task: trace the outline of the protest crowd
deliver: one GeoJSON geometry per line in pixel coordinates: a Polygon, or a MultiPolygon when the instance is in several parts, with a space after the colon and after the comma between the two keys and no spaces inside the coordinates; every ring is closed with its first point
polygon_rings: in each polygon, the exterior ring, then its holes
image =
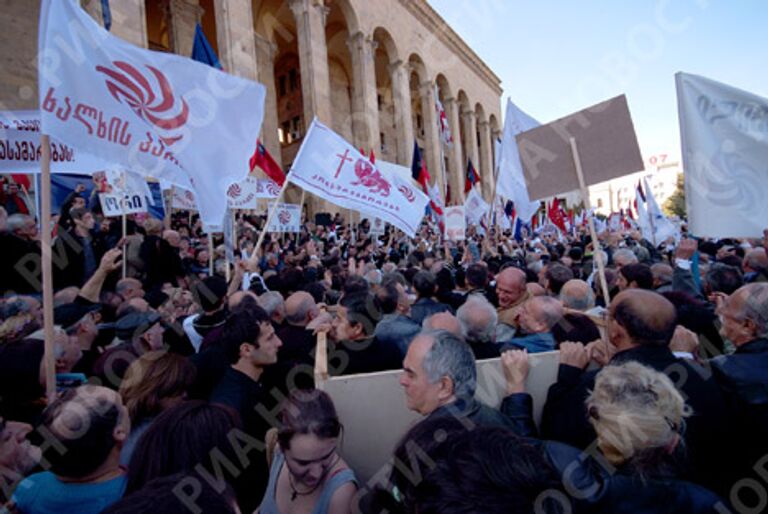
{"type": "Polygon", "coordinates": [[[73,190],[55,227],[54,254],[56,366],[58,398],[46,402],[39,271],[23,262],[39,261],[40,249],[34,217],[0,208],[0,235],[3,261],[0,375],[2,498],[12,512],[283,512],[748,512],[765,497],[756,484],[765,478],[768,424],[768,232],[764,240],[668,240],[656,247],[633,228],[600,232],[610,302],[606,302],[596,274],[593,243],[584,225],[566,233],[541,229],[516,237],[510,230],[469,228],[464,241],[447,241],[426,217],[413,239],[390,225],[382,236],[371,235],[369,221],[352,222],[338,214],[319,225],[305,219],[298,234],[268,234],[258,249],[254,245],[266,217],[238,214],[235,263],[228,263],[219,239],[214,244],[214,274],[209,271],[209,246],[196,215],[178,212],[161,220],[141,215],[129,216],[127,237],[121,238],[119,225],[86,208],[86,199],[73,190]],[[328,372],[333,376],[401,369],[402,402],[423,418],[401,437],[384,482],[361,484],[341,456],[345,434],[331,397],[314,388],[317,334],[328,334],[328,372]],[[525,389],[530,354],[560,350],[557,378],[548,391],[540,424],[534,422],[530,396],[525,389]],[[500,357],[508,394],[498,410],[476,400],[476,361],[500,357]]]}

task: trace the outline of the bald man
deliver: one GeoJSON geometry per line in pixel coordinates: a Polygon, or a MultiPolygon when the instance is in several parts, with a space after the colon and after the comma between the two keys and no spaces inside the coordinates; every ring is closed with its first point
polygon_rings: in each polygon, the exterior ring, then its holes
{"type": "Polygon", "coordinates": [[[424,331],[437,330],[444,330],[449,332],[460,338],[463,338],[462,327],[460,322],[456,316],[448,312],[441,312],[432,315],[424,319],[422,323],[422,328],[424,331]]]}
{"type": "MultiPolygon", "coordinates": [[[[619,364],[632,361],[645,365],[668,375],[696,414],[687,419],[684,436],[690,463],[690,479],[718,492],[723,490],[722,474],[729,464],[727,457],[729,449],[728,413],[722,394],[710,374],[692,361],[678,358],[670,350],[669,345],[676,327],[677,315],[674,305],[660,294],[647,290],[631,289],[619,293],[610,304],[607,331],[610,342],[609,364],[619,364]]],[[[560,345],[560,364],[557,382],[550,388],[542,417],[542,438],[561,441],[580,448],[587,448],[597,436],[587,418],[584,402],[593,388],[598,370],[584,371],[591,357],[583,344],[565,342],[560,345]]]]}
{"type": "Polygon", "coordinates": [[[742,263],[742,267],[745,274],[744,279],[744,283],[764,282],[768,282],[768,251],[763,248],[757,248],[748,251],[745,255],[742,263]]]}
{"type": "Polygon", "coordinates": [[[294,368],[301,366],[301,369],[307,371],[296,375],[299,379],[298,386],[304,387],[313,385],[312,371],[314,364],[312,353],[315,347],[316,337],[311,330],[307,329],[307,325],[320,314],[320,310],[311,294],[303,291],[299,291],[289,296],[284,302],[285,316],[285,323],[276,331],[283,345],[278,349],[278,362],[275,369],[270,371],[270,375],[281,376],[285,377],[294,368]]]}
{"type": "Polygon", "coordinates": [[[765,394],[768,389],[768,283],[753,283],[740,288],[718,307],[721,324],[721,335],[736,347],[734,354],[718,356],[711,361],[714,376],[734,414],[732,421],[738,434],[737,467],[745,477],[754,463],[754,456],[768,454],[768,442],[765,436],[768,432],[768,401],[765,394]]]}
{"type": "Polygon", "coordinates": [[[515,267],[510,267],[501,271],[496,277],[496,292],[499,301],[498,314],[498,325],[496,331],[496,341],[507,341],[513,338],[519,326],[517,320],[521,306],[532,296],[526,287],[526,277],[525,272],[515,267]]]}
{"type": "Polygon", "coordinates": [[[507,342],[501,341],[503,345],[502,351],[514,349],[526,349],[530,353],[546,352],[555,350],[556,343],[551,329],[563,320],[564,310],[562,304],[554,298],[545,296],[538,296],[530,299],[520,307],[518,319],[520,332],[514,338],[507,342]]]}
{"type": "Polygon", "coordinates": [[[595,302],[595,298],[593,290],[587,282],[579,279],[572,279],[564,284],[560,292],[560,300],[565,308],[585,313],[594,307],[595,302]]]}

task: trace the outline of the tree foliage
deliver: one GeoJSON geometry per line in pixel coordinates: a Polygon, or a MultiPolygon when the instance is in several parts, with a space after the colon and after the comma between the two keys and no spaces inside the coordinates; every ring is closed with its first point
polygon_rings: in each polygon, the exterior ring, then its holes
{"type": "Polygon", "coordinates": [[[686,219],[686,206],[684,174],[682,173],[677,174],[676,189],[672,195],[666,200],[663,206],[663,209],[666,215],[670,216],[674,215],[682,219],[686,219]]]}

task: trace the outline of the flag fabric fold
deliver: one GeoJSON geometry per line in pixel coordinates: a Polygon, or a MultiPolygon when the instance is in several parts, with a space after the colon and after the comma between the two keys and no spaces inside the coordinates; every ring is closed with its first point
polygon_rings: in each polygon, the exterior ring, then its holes
{"type": "Polygon", "coordinates": [[[283,186],[286,177],[285,173],[277,163],[258,138],[256,144],[256,149],[249,162],[250,170],[253,171],[255,167],[261,168],[267,176],[281,187],[283,186]]]}
{"type": "Polygon", "coordinates": [[[428,193],[428,185],[430,180],[430,176],[426,167],[426,164],[422,156],[417,142],[414,139],[414,146],[412,163],[411,168],[413,180],[422,186],[423,192],[428,193]]]}
{"type": "Polygon", "coordinates": [[[196,192],[203,221],[219,224],[227,207],[226,192],[229,185],[245,178],[253,142],[260,130],[264,112],[265,89],[262,85],[228,74],[181,56],[141,49],[113,36],[97,23],[72,0],[43,0],[40,19],[38,63],[42,134],[47,134],[74,148],[141,175],[161,179],[196,192]],[[244,105],[249,115],[243,116],[244,105]]]}
{"type": "Polygon", "coordinates": [[[198,23],[195,28],[195,33],[192,52],[191,56],[193,60],[203,63],[220,70],[223,69],[215,52],[206,37],[200,24],[198,23]]]}
{"type": "Polygon", "coordinates": [[[474,185],[480,181],[480,178],[478,174],[471,161],[472,160],[468,160],[465,177],[465,194],[469,192],[474,186],[474,185]]]}

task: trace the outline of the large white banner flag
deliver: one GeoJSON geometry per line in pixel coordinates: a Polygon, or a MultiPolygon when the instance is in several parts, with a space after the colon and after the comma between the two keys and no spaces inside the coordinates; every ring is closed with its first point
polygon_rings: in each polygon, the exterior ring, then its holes
{"type": "Polygon", "coordinates": [[[689,231],[696,236],[715,237],[760,237],[768,219],[768,130],[768,99],[700,76],[678,73],[676,77],[679,115],[689,231]]]}
{"type": "Polygon", "coordinates": [[[538,122],[521,110],[508,98],[504,124],[502,141],[499,149],[496,194],[514,202],[515,208],[522,220],[530,220],[539,207],[539,202],[531,201],[528,194],[516,139],[516,135],[539,126],[538,122]]]}
{"type": "Polygon", "coordinates": [[[464,206],[467,219],[470,225],[477,225],[488,212],[490,208],[489,204],[484,200],[476,188],[472,188],[466,198],[464,206]]]}
{"type": "Polygon", "coordinates": [[[288,180],[311,193],[340,206],[376,216],[398,227],[410,236],[414,235],[422,220],[428,200],[427,196],[413,186],[412,181],[384,167],[378,167],[340,136],[314,119],[306,135],[288,176],[288,180]]]}
{"type": "MultiPolygon", "coordinates": [[[[42,154],[39,111],[26,110],[24,111],[0,111],[0,173],[40,173],[40,161],[42,154]]],[[[104,170],[110,167],[109,163],[92,155],[75,149],[53,138],[50,143],[51,155],[51,172],[58,173],[91,174],[96,171],[104,170]]]]}
{"type": "Polygon", "coordinates": [[[42,131],[77,149],[82,150],[143,175],[163,179],[194,191],[204,222],[219,223],[224,216],[227,204],[226,193],[228,186],[245,178],[248,173],[248,165],[263,117],[265,89],[262,85],[233,76],[201,63],[176,55],[140,49],[112,35],[100,26],[72,0],[43,0],[40,19],[38,68],[42,131]]]}

